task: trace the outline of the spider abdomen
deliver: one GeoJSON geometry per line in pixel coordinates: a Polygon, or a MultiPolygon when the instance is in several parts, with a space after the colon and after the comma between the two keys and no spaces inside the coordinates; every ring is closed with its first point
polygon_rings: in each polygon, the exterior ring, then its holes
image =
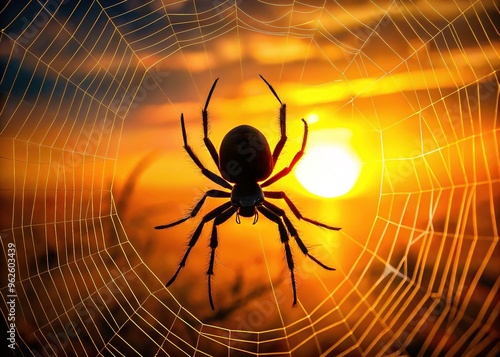
{"type": "Polygon", "coordinates": [[[229,131],[223,139],[219,151],[220,158],[219,163],[219,169],[223,178],[232,183],[253,182],[262,181],[271,175],[274,167],[273,159],[268,142],[263,134],[257,129],[248,125],[240,125],[229,131]]]}

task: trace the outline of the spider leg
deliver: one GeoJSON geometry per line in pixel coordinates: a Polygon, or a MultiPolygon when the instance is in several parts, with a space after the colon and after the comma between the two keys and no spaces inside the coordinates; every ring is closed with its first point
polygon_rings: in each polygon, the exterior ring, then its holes
{"type": "Polygon", "coordinates": [[[294,270],[294,262],[292,253],[291,248],[289,244],[289,240],[288,233],[282,220],[277,214],[273,212],[269,209],[263,206],[258,206],[258,209],[265,217],[274,222],[278,225],[280,239],[284,246],[287,263],[291,276],[292,289],[293,295],[293,301],[292,305],[296,305],[297,301],[297,297],[295,277],[294,270]]]}
{"type": "Polygon", "coordinates": [[[332,230],[340,230],[341,228],[328,225],[312,219],[305,217],[300,213],[298,209],[288,197],[285,192],[281,191],[265,191],[264,193],[265,197],[276,199],[284,199],[287,204],[297,218],[308,222],[318,226],[332,230]]]}
{"type": "Polygon", "coordinates": [[[228,198],[232,195],[228,192],[213,189],[206,192],[203,196],[196,204],[189,214],[189,215],[174,222],[168,224],[156,226],[155,229],[165,229],[179,224],[191,218],[195,217],[201,208],[205,201],[207,197],[224,198],[228,198]]]}
{"type": "Polygon", "coordinates": [[[336,270],[333,268],[329,267],[322,263],[316,258],[314,256],[310,255],[308,249],[305,245],[302,240],[299,236],[297,231],[289,219],[286,215],[285,211],[277,206],[267,201],[264,201],[263,204],[268,209],[276,214],[283,219],[286,226],[291,236],[294,237],[297,244],[302,252],[312,260],[325,269],[330,270],[336,270]]]}
{"type": "Polygon", "coordinates": [[[214,220],[214,222],[211,235],[210,244],[211,251],[209,265],[207,272],[208,282],[208,288],[209,300],[212,310],[215,310],[212,297],[211,288],[211,278],[214,274],[214,271],[215,251],[218,245],[217,230],[217,226],[225,222],[237,211],[237,207],[230,207],[223,212],[218,215],[214,220]]]}
{"type": "Polygon", "coordinates": [[[261,187],[265,187],[275,182],[289,174],[294,167],[303,155],[307,141],[308,133],[308,126],[306,120],[302,119],[304,126],[304,132],[301,149],[295,155],[288,167],[286,167],[261,184],[261,187]]]}
{"type": "Polygon", "coordinates": [[[205,215],[192,236],[188,244],[188,247],[181,261],[177,270],[169,281],[167,282],[166,287],[170,286],[175,280],[180,271],[185,265],[189,254],[191,250],[195,245],[202,231],[204,224],[212,220],[231,207],[231,202],[227,202],[217,207],[205,215]]]}
{"type": "Polygon", "coordinates": [[[205,168],[201,162],[187,142],[187,136],[185,127],[183,114],[181,114],[181,124],[184,147],[187,152],[191,158],[195,163],[201,170],[204,175],[211,180],[221,186],[231,190],[232,186],[225,180],[221,177],[209,170],[205,168]]]}
{"type": "Polygon", "coordinates": [[[262,75],[259,75],[261,78],[268,86],[274,95],[281,105],[279,118],[280,122],[280,129],[281,137],[279,141],[275,147],[273,153],[273,162],[276,163],[285,144],[287,140],[286,131],[286,104],[282,103],[274,88],[271,85],[262,75]]]}
{"type": "Polygon", "coordinates": [[[209,93],[203,110],[202,111],[203,122],[204,136],[204,142],[214,161],[217,167],[219,167],[219,157],[217,152],[213,144],[209,138],[208,135],[208,106],[212,95],[218,81],[218,77],[214,82],[209,93]]]}

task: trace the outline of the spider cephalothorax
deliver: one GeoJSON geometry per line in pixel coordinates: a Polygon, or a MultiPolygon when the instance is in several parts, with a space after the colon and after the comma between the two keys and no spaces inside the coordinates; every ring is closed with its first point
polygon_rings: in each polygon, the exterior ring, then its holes
{"type": "Polygon", "coordinates": [[[283,191],[263,191],[262,188],[268,186],[290,173],[293,168],[303,155],[307,140],[308,128],[306,121],[302,119],[304,126],[304,134],[301,149],[294,157],[288,166],[271,176],[279,156],[287,140],[286,131],[286,104],[282,103],[273,87],[261,76],[281,105],[279,118],[281,137],[272,154],[268,143],[264,135],[257,129],[248,125],[241,125],[230,130],[223,139],[218,153],[208,136],[208,113],[207,109],[218,79],[215,80],[209,93],[202,113],[204,133],[204,142],[219,171],[221,176],[205,168],[192,149],[188,144],[183,114],[181,114],[181,124],[184,147],[191,158],[207,178],[230,191],[225,191],[212,189],[207,191],[187,216],[172,223],[155,227],[157,229],[165,229],[181,223],[196,215],[204,203],[207,197],[226,198],[231,200],[217,207],[205,215],[190,239],[187,249],[176,272],[166,285],[172,284],[183,267],[192,248],[196,244],[205,223],[214,220],[210,241],[211,254],[207,272],[208,278],[208,290],[210,306],[214,309],[211,291],[211,277],[214,273],[215,251],[218,245],[217,226],[223,223],[236,213],[236,222],[240,224],[240,217],[254,217],[253,224],[257,222],[259,213],[277,224],[281,242],[283,243],[288,267],[290,271],[293,295],[293,305],[297,303],[297,298],[294,271],[294,263],[288,237],[292,236],[303,253],[323,268],[330,270],[336,270],[325,265],[311,255],[284,211],[265,199],[283,199],[297,218],[322,227],[333,230],[341,229],[302,216],[297,208],[283,191]]]}

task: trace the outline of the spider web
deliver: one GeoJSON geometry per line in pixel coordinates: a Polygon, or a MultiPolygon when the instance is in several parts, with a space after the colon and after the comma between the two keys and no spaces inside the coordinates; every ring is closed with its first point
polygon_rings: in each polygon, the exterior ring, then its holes
{"type": "Polygon", "coordinates": [[[82,2],[52,0],[26,2],[8,1],[1,8],[1,31],[2,259],[2,313],[9,329],[10,315],[15,316],[15,353],[22,355],[323,355],[500,355],[498,242],[500,189],[498,105],[500,19],[497,1],[219,1],[104,1],[82,2]],[[343,227],[342,232],[329,232],[295,221],[315,256],[338,269],[328,273],[296,253],[299,303],[292,309],[289,278],[275,226],[261,218],[257,225],[228,223],[221,230],[214,287],[215,313],[208,307],[205,276],[208,248],[200,241],[174,286],[164,288],[198,219],[168,231],[155,232],[153,226],[181,217],[208,184],[182,152],[178,113],[186,115],[191,144],[209,168],[210,160],[200,140],[200,108],[215,77],[222,78],[211,101],[211,138],[216,144],[236,122],[261,124],[273,145],[277,139],[276,117],[277,103],[257,77],[262,72],[288,105],[289,141],[279,167],[297,151],[301,116],[313,111],[319,112],[323,128],[350,127],[363,167],[356,194],[329,201],[305,195],[291,177],[276,186],[289,192],[307,215],[343,227]],[[15,285],[8,285],[7,267],[10,258],[15,260],[15,285]],[[245,98],[263,98],[259,105],[245,98]]]}

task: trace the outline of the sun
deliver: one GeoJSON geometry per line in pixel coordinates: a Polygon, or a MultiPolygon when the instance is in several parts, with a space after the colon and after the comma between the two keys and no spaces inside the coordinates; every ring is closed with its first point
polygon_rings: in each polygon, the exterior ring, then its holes
{"type": "Polygon", "coordinates": [[[314,113],[311,113],[306,116],[306,120],[308,124],[312,124],[316,123],[319,119],[319,118],[318,114],[314,113]]]}
{"type": "Polygon", "coordinates": [[[315,143],[310,146],[296,168],[295,175],[298,180],[305,189],[311,193],[322,197],[329,198],[341,196],[347,194],[354,186],[358,179],[361,169],[361,161],[359,157],[352,147],[347,143],[323,143],[315,143]]]}

